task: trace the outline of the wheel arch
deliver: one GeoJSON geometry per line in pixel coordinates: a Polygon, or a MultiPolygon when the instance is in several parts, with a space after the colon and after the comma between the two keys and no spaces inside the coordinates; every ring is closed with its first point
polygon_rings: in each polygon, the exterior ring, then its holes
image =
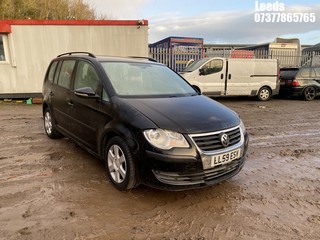
{"type": "Polygon", "coordinates": [[[315,89],[316,90],[320,87],[316,87],[318,86],[311,84],[313,85],[308,85],[304,86],[302,92],[304,92],[306,88],[311,87],[315,89]]]}
{"type": "Polygon", "coordinates": [[[273,93],[272,88],[268,85],[263,85],[259,88],[258,92],[263,88],[268,88],[270,90],[271,96],[273,93]]]}
{"type": "Polygon", "coordinates": [[[56,120],[55,116],[52,110],[52,108],[48,102],[43,102],[42,105],[42,113],[44,117],[45,110],[48,109],[51,114],[51,115],[53,119],[54,124],[58,123],[56,121],[56,120]]]}
{"type": "Polygon", "coordinates": [[[46,109],[50,109],[49,104],[47,102],[43,102],[42,107],[42,112],[43,114],[46,109]]]}
{"type": "Polygon", "coordinates": [[[99,156],[103,159],[104,159],[105,149],[105,147],[108,141],[114,137],[118,136],[125,140],[129,146],[133,151],[133,154],[137,152],[138,150],[138,146],[139,146],[133,133],[126,127],[122,124],[110,123],[104,127],[104,130],[100,136],[98,143],[99,144],[98,148],[99,152],[99,156]]]}

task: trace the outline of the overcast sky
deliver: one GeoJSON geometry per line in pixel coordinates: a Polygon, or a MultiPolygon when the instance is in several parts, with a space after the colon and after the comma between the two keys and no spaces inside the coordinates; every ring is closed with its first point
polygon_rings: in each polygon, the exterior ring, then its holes
{"type": "Polygon", "coordinates": [[[320,0],[292,0],[276,1],[236,0],[143,0],[85,0],[100,14],[104,14],[108,19],[128,20],[133,19],[137,20],[141,19],[145,19],[149,21],[149,43],[153,43],[170,36],[193,37],[204,38],[204,43],[238,43],[253,44],[264,43],[273,41],[276,37],[293,38],[299,38],[302,44],[313,44],[320,43],[320,0]],[[273,22],[266,23],[256,22],[254,17],[258,14],[272,13],[275,18],[273,22]],[[303,23],[293,23],[290,17],[294,13],[300,13],[305,14],[306,18],[302,19],[303,23]],[[285,22],[283,23],[276,22],[279,14],[283,14],[285,22]],[[263,4],[272,4],[271,11],[263,10],[263,4]]]}

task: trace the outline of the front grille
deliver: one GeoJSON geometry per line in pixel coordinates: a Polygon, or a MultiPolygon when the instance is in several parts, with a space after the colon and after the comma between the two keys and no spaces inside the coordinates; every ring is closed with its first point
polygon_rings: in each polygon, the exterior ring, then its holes
{"type": "Polygon", "coordinates": [[[153,171],[154,174],[159,181],[163,183],[174,185],[184,185],[207,184],[213,184],[227,179],[235,175],[241,168],[244,162],[244,158],[240,158],[231,162],[227,164],[217,166],[213,168],[194,173],[181,173],[173,172],[153,171]]]}
{"type": "Polygon", "coordinates": [[[230,129],[224,131],[216,132],[215,133],[191,135],[191,137],[200,150],[204,152],[213,151],[225,148],[222,144],[219,138],[220,133],[224,133],[229,136],[230,142],[229,146],[235,145],[235,144],[239,143],[241,139],[241,134],[240,129],[241,128],[237,127],[236,128],[230,129]]]}

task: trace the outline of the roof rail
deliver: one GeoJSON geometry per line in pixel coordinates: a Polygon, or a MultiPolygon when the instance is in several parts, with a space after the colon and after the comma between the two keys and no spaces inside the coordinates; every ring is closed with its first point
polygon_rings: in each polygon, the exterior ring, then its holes
{"type": "Polygon", "coordinates": [[[88,54],[88,56],[95,58],[97,57],[93,54],[89,52],[66,52],[68,53],[64,53],[57,56],[58,57],[65,56],[66,55],[81,54],[88,54]]]}
{"type": "Polygon", "coordinates": [[[135,56],[128,56],[131,58],[141,59],[148,60],[153,62],[157,62],[158,61],[152,58],[147,57],[135,56]]]}

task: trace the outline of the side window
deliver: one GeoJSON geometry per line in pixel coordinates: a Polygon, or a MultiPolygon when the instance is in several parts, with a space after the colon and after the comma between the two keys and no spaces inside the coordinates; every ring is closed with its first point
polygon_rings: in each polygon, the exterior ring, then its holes
{"type": "Polygon", "coordinates": [[[105,90],[103,88],[102,95],[102,100],[106,102],[109,102],[110,100],[110,99],[105,90]]]}
{"type": "Polygon", "coordinates": [[[310,76],[310,68],[302,68],[300,72],[300,76],[303,77],[309,78],[310,76]]]}
{"type": "Polygon", "coordinates": [[[56,73],[54,77],[54,83],[57,84],[60,73],[61,66],[62,64],[61,65],[62,61],[59,61],[56,68],[56,70],[57,68],[56,73]]]}
{"type": "Polygon", "coordinates": [[[52,63],[49,70],[47,79],[51,82],[53,82],[54,78],[54,76],[57,64],[57,61],[56,61],[52,63]]]}
{"type": "Polygon", "coordinates": [[[316,75],[315,71],[312,67],[310,71],[312,72],[310,72],[310,76],[311,78],[315,78],[316,76],[316,75]]]}
{"type": "Polygon", "coordinates": [[[6,61],[5,53],[4,48],[4,44],[3,37],[4,36],[0,35],[0,61],[6,61]]]}
{"type": "Polygon", "coordinates": [[[315,68],[316,76],[316,77],[320,78],[320,68],[315,68]]]}
{"type": "Polygon", "coordinates": [[[96,93],[99,85],[99,77],[96,71],[93,66],[89,63],[84,61],[80,61],[77,67],[76,75],[75,78],[74,89],[76,89],[86,87],[91,87],[96,93]]]}
{"type": "Polygon", "coordinates": [[[75,64],[75,60],[64,60],[62,64],[58,80],[58,85],[59,85],[66,88],[70,89],[70,86],[73,69],[75,64]]]}
{"type": "Polygon", "coordinates": [[[202,67],[203,75],[206,75],[216,73],[221,71],[223,67],[223,61],[218,59],[214,59],[216,60],[213,60],[207,63],[202,67]]]}

